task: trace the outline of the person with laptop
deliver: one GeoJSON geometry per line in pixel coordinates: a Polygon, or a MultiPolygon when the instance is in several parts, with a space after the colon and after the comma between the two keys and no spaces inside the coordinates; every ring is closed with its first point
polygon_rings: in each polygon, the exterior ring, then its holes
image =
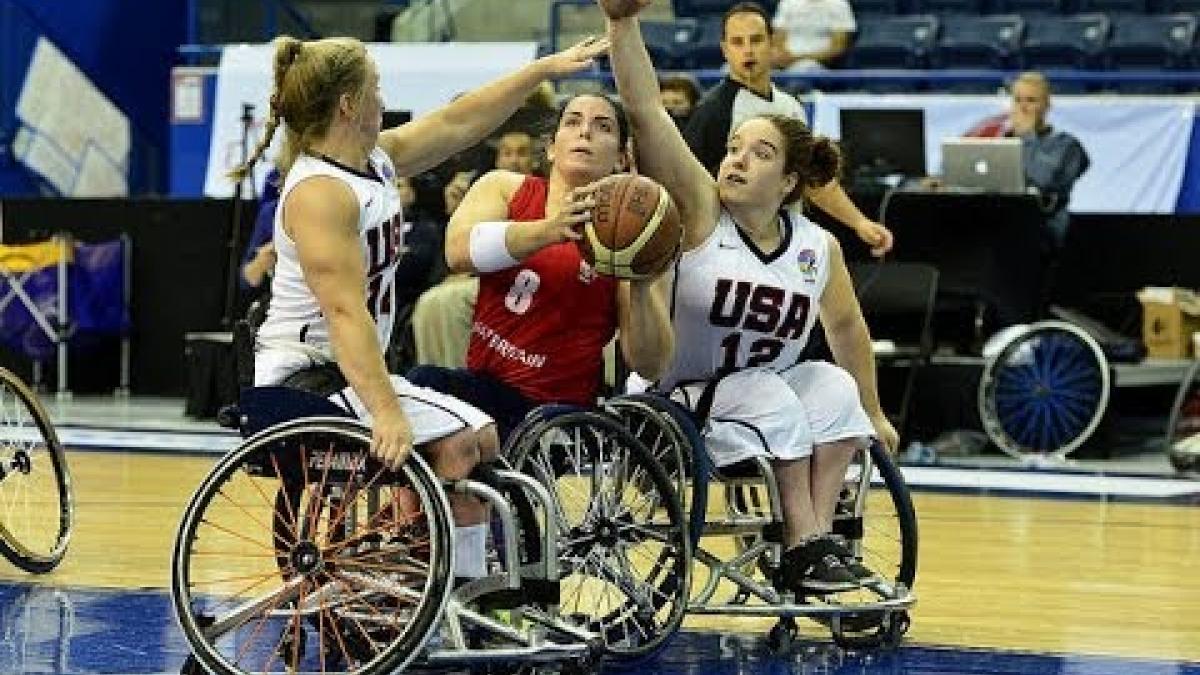
{"type": "Polygon", "coordinates": [[[1056,129],[1047,123],[1046,116],[1050,106],[1051,88],[1045,76],[1040,72],[1028,71],[1018,75],[1011,85],[1012,106],[1007,114],[985,120],[964,135],[975,138],[1015,138],[1021,141],[1021,162],[1026,184],[1037,188],[1047,217],[1046,222],[1053,246],[1060,249],[1065,240],[1069,219],[1068,206],[1071,192],[1075,183],[1088,169],[1090,162],[1087,152],[1077,138],[1068,132],[1056,129]]]}

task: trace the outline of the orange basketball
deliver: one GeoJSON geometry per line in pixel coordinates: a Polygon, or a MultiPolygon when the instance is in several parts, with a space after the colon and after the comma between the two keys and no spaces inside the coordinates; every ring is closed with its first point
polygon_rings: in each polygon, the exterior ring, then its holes
{"type": "Polygon", "coordinates": [[[580,245],[583,256],[598,273],[625,279],[642,279],[656,276],[672,263],[679,254],[682,238],[682,227],[678,211],[666,189],[650,178],[626,174],[619,174],[602,179],[594,191],[596,205],[591,222],[587,224],[580,245]]]}

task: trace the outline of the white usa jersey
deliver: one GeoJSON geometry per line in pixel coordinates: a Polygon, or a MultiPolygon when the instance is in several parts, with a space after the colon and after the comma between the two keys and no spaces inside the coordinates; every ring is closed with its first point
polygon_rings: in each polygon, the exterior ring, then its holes
{"type": "Polygon", "coordinates": [[[676,342],[674,361],[659,382],[659,390],[668,391],[678,384],[710,378],[721,369],[743,369],[757,367],[780,370],[798,362],[818,313],[819,301],[828,279],[829,245],[826,232],[808,219],[790,212],[781,212],[779,218],[783,238],[775,252],[762,253],[724,209],[712,235],[696,249],[684,253],[677,264],[671,306],[676,342]]]}
{"type": "Polygon", "coordinates": [[[328,323],[316,298],[305,279],[294,243],[283,227],[283,215],[290,192],[304,180],[318,176],[332,177],[343,182],[351,188],[357,200],[359,241],[367,274],[365,292],[369,312],[375,321],[381,350],[389,344],[394,316],[393,287],[397,262],[403,249],[401,201],[395,184],[396,174],[391,161],[382,149],[376,147],[368,157],[369,170],[365,173],[340,164],[330,158],[301,154],[286,175],[274,221],[274,240],[277,259],[271,286],[271,296],[266,319],[259,329],[255,363],[255,385],[277,384],[289,375],[306,367],[333,359],[328,323]]]}

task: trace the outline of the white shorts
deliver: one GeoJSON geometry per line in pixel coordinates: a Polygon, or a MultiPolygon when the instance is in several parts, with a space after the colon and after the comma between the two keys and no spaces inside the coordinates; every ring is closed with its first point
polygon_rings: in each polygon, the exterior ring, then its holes
{"type": "MultiPolygon", "coordinates": [[[[860,402],[856,383],[847,371],[827,362],[805,362],[779,372],[762,369],[749,369],[735,372],[722,379],[716,388],[708,422],[702,432],[708,452],[717,466],[725,466],[757,456],[779,459],[800,459],[811,456],[815,445],[860,438],[863,448],[876,433],[860,402]]],[[[704,388],[704,382],[676,388],[671,397],[694,410],[704,388]]]]}
{"type": "MultiPolygon", "coordinates": [[[[494,422],[489,416],[471,405],[451,396],[413,384],[398,375],[391,375],[390,380],[413,430],[415,444],[422,444],[450,435],[467,427],[476,431],[494,422]]],[[[255,386],[278,384],[297,371],[316,365],[318,361],[294,350],[264,349],[255,354],[255,386]]],[[[370,426],[373,421],[364,404],[350,386],[330,396],[330,400],[370,426]]]]}
{"type": "MultiPolygon", "coordinates": [[[[423,387],[418,386],[397,375],[391,375],[390,379],[399,399],[401,406],[411,425],[414,436],[414,444],[419,445],[448,436],[466,428],[477,431],[494,422],[491,417],[471,405],[451,396],[423,387]]],[[[371,415],[357,394],[350,386],[328,398],[336,404],[351,412],[368,426],[372,424],[371,415]]]]}

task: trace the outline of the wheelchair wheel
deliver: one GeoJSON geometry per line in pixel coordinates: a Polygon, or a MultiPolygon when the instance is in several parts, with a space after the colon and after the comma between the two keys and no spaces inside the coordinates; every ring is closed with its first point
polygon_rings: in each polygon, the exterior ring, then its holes
{"type": "Polygon", "coordinates": [[[1000,449],[1018,459],[1063,459],[1091,436],[1104,415],[1111,388],[1109,365],[1100,347],[1091,336],[1074,325],[1057,321],[1047,321],[1034,324],[1007,343],[995,357],[986,363],[978,390],[978,403],[984,430],[1000,449]]]}
{"type": "Polygon", "coordinates": [[[702,536],[708,495],[708,484],[711,471],[706,453],[693,451],[702,441],[687,411],[673,402],[659,396],[648,394],[634,394],[611,399],[604,406],[622,421],[630,432],[644,445],[651,455],[664,469],[676,487],[684,513],[689,516],[689,529],[693,548],[702,536]]]}
{"type": "Polygon", "coordinates": [[[552,512],[558,533],[560,592],[559,612],[600,636],[609,657],[625,661],[647,656],[661,648],[682,622],[690,586],[691,544],[674,483],[650,453],[616,418],[593,412],[572,412],[535,421],[511,449],[512,466],[543,483],[554,499],[552,512]]]}
{"type": "Polygon", "coordinates": [[[11,372],[0,368],[0,554],[22,569],[32,573],[45,573],[55,568],[64,556],[71,536],[74,509],[70,475],[63,448],[48,415],[33,392],[11,372]]]}
{"type": "Polygon", "coordinates": [[[172,564],[172,596],[178,621],[200,664],[211,672],[230,675],[252,672],[313,672],[375,674],[401,669],[418,655],[439,619],[449,595],[453,568],[449,508],[441,485],[420,457],[413,454],[400,472],[388,471],[369,457],[370,431],[354,421],[332,418],[308,418],[280,424],[253,436],[217,464],[194,494],[185,511],[174,545],[172,564]]]}

